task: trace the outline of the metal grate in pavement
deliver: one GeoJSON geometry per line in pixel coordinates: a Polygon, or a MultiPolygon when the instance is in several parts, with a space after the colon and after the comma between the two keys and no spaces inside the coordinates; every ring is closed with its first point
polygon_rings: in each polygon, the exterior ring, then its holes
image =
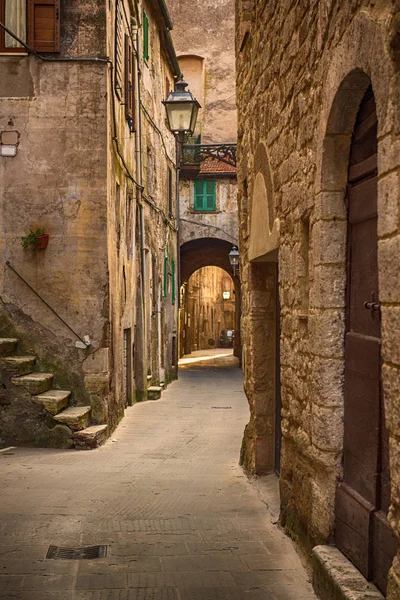
{"type": "Polygon", "coordinates": [[[47,559],[66,560],[96,559],[105,557],[107,554],[107,545],[101,545],[79,548],[67,548],[50,545],[46,557],[47,559]]]}
{"type": "Polygon", "coordinates": [[[210,408],[215,409],[230,409],[233,407],[229,406],[213,406],[210,408]]]}

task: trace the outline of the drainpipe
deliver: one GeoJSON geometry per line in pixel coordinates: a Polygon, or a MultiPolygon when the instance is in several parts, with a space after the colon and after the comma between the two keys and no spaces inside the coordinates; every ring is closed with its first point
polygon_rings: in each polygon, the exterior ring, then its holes
{"type": "Polygon", "coordinates": [[[140,242],[141,246],[140,250],[141,258],[141,277],[142,287],[141,291],[142,301],[142,346],[141,350],[143,377],[142,383],[143,389],[139,390],[144,393],[147,388],[147,366],[148,362],[147,351],[147,303],[146,284],[147,280],[146,265],[145,240],[145,227],[143,197],[143,171],[142,156],[141,133],[141,113],[140,108],[141,104],[140,83],[139,48],[138,24],[133,20],[132,35],[135,42],[134,65],[134,89],[136,90],[135,117],[136,128],[135,135],[135,147],[136,171],[138,179],[139,187],[137,187],[137,201],[139,209],[140,221],[140,242]]]}
{"type": "Polygon", "coordinates": [[[177,231],[176,235],[177,245],[177,302],[178,311],[177,309],[176,348],[175,364],[176,366],[176,378],[178,378],[179,368],[178,370],[179,352],[179,344],[181,332],[180,331],[180,312],[181,308],[180,304],[181,272],[180,247],[180,194],[179,190],[180,180],[180,168],[181,148],[179,142],[176,141],[176,227],[177,231]]]}

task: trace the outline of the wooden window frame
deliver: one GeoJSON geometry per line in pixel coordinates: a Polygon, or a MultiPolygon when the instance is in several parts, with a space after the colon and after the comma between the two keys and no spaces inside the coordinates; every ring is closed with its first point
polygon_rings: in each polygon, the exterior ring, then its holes
{"type": "Polygon", "coordinates": [[[217,204],[216,184],[217,184],[216,180],[194,180],[194,202],[193,207],[195,212],[203,212],[207,213],[216,212],[217,208],[216,204],[217,204]],[[212,196],[213,202],[212,208],[207,205],[209,196],[212,196]],[[212,193],[207,192],[207,185],[213,184],[213,188],[212,193]],[[200,186],[202,188],[200,193],[199,189],[200,186]],[[199,203],[199,198],[202,200],[199,203]]]}
{"type": "MultiPolygon", "coordinates": [[[[27,49],[23,47],[17,48],[7,48],[5,45],[5,39],[6,33],[4,29],[0,27],[0,54],[27,54],[27,49]]],[[[5,24],[5,8],[6,0],[0,0],[0,21],[5,24]]],[[[26,30],[28,36],[28,3],[27,1],[26,22],[26,30]]]]}
{"type": "Polygon", "coordinates": [[[125,79],[124,83],[125,91],[125,117],[128,122],[131,133],[135,130],[134,114],[135,102],[134,77],[134,62],[132,44],[129,35],[125,34],[125,41],[124,45],[125,49],[125,79]]]}
{"type": "Polygon", "coordinates": [[[172,168],[168,166],[168,213],[170,218],[174,217],[173,216],[173,175],[172,168]]]}

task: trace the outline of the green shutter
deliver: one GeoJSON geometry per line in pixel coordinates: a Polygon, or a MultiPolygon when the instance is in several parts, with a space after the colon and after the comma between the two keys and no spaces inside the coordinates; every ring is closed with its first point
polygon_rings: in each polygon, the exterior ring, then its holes
{"type": "Polygon", "coordinates": [[[171,275],[172,299],[172,304],[175,304],[175,261],[172,257],[171,264],[171,275]]]}
{"type": "Polygon", "coordinates": [[[216,209],[216,181],[207,181],[205,182],[206,186],[206,193],[205,210],[211,211],[215,211],[216,209]]]}
{"type": "Polygon", "coordinates": [[[167,296],[168,275],[168,257],[166,256],[164,256],[164,264],[163,283],[163,297],[166,298],[167,296]]]}
{"type": "Polygon", "coordinates": [[[200,211],[204,210],[203,205],[204,200],[203,189],[203,181],[194,181],[194,210],[196,210],[200,211]]]}
{"type": "Polygon", "coordinates": [[[145,61],[147,61],[149,57],[149,22],[148,17],[145,11],[143,11],[143,57],[145,61]]]}

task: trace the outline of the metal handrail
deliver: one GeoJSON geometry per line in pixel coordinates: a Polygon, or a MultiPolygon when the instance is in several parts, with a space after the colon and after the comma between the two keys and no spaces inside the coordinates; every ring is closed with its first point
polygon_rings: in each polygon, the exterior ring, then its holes
{"type": "Polygon", "coordinates": [[[89,344],[77,334],[66,322],[49,304],[29,283],[25,280],[23,276],[18,273],[15,268],[11,265],[10,261],[6,261],[6,265],[21,279],[38,298],[52,311],[69,330],[86,346],[89,344]]]}

